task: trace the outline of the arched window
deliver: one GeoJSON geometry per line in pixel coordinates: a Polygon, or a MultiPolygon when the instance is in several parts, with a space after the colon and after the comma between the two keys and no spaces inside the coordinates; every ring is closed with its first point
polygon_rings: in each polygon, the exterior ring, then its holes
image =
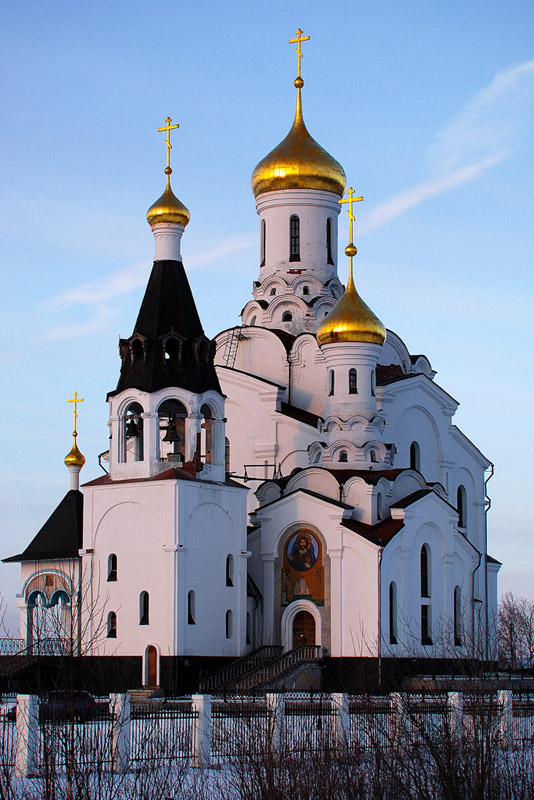
{"type": "Polygon", "coordinates": [[[432,645],[431,628],[430,610],[430,606],[424,603],[421,607],[421,643],[424,645],[432,645]]]}
{"type": "Polygon", "coordinates": [[[270,291],[270,296],[275,296],[276,294],[276,289],[274,286],[270,291]]]}
{"type": "Polygon", "coordinates": [[[227,639],[231,639],[233,635],[233,612],[227,609],[225,617],[225,630],[227,639]]]}
{"type": "Polygon", "coordinates": [[[211,409],[207,404],[203,404],[201,408],[201,415],[203,418],[201,425],[201,452],[204,458],[206,464],[214,464],[213,457],[214,436],[213,435],[214,429],[213,425],[214,419],[213,413],[211,409]]]}
{"type": "Polygon", "coordinates": [[[135,402],[129,405],[125,410],[122,419],[122,435],[119,442],[120,451],[119,456],[119,462],[123,463],[128,462],[141,461],[144,459],[143,436],[143,408],[139,403],[135,402]]]}
{"type": "Polygon", "coordinates": [[[181,463],[185,461],[184,455],[186,451],[185,432],[185,420],[187,416],[187,411],[183,403],[175,399],[170,399],[165,401],[159,406],[158,411],[159,445],[159,455],[160,461],[169,461],[181,463]]]}
{"type": "Polygon", "coordinates": [[[462,646],[462,630],[461,607],[461,590],[460,586],[456,586],[454,589],[453,605],[454,603],[453,612],[454,644],[456,646],[462,646]]]}
{"type": "Polygon", "coordinates": [[[331,265],[334,264],[332,248],[332,219],[328,218],[326,222],[326,241],[327,259],[327,263],[331,265]]]}
{"type": "Polygon", "coordinates": [[[302,294],[306,296],[309,295],[309,287],[305,285],[302,289],[302,294]]]}
{"type": "Polygon", "coordinates": [[[378,520],[382,520],[383,518],[383,503],[382,494],[379,492],[377,495],[377,516],[378,520]]]}
{"type": "Polygon", "coordinates": [[[233,557],[230,553],[226,559],[226,587],[234,587],[234,561],[233,557]]]}
{"type": "Polygon", "coordinates": [[[300,221],[298,216],[292,215],[290,218],[290,246],[289,261],[300,261],[300,221]]]}
{"type": "Polygon", "coordinates": [[[348,461],[348,455],[347,451],[343,450],[342,450],[339,455],[339,457],[338,461],[342,463],[347,463],[348,461]]]}
{"type": "Polygon", "coordinates": [[[192,589],[188,593],[188,624],[196,624],[196,602],[195,593],[192,589]]]}
{"type": "Polygon", "coordinates": [[[117,581],[117,555],[113,553],[108,556],[108,567],[107,582],[113,582],[117,581]]]}
{"type": "Polygon", "coordinates": [[[333,396],[334,395],[335,385],[335,374],[334,370],[330,370],[329,373],[329,393],[328,391],[329,396],[333,396]]]}
{"type": "Polygon", "coordinates": [[[247,611],[246,618],[246,644],[249,645],[251,644],[252,636],[252,631],[251,633],[252,626],[251,613],[247,611]]]}
{"type": "Polygon", "coordinates": [[[171,336],[165,341],[164,348],[164,356],[165,360],[179,360],[180,356],[180,344],[178,339],[172,336],[171,336]]]}
{"type": "Polygon", "coordinates": [[[355,394],[358,392],[357,385],[357,371],[354,367],[349,370],[349,394],[355,394]]]}
{"type": "Polygon", "coordinates": [[[283,313],[282,320],[284,322],[291,322],[292,320],[292,316],[291,312],[287,312],[287,311],[283,313]]]}
{"type": "Polygon", "coordinates": [[[117,618],[115,612],[109,612],[107,618],[107,638],[117,638],[117,618]]]}
{"type": "Polygon", "coordinates": [[[266,251],[266,222],[264,218],[261,223],[261,232],[260,255],[260,267],[263,267],[265,265],[266,251]]]}
{"type": "Polygon", "coordinates": [[[132,362],[140,361],[144,361],[144,352],[142,342],[138,339],[134,339],[131,343],[132,362]]]}
{"type": "Polygon", "coordinates": [[[139,625],[149,625],[149,596],[148,592],[144,591],[140,593],[139,600],[139,625]]]}
{"type": "Polygon", "coordinates": [[[421,549],[420,558],[420,589],[421,597],[430,598],[430,553],[428,545],[424,544],[421,549]]]}
{"type": "Polygon", "coordinates": [[[376,376],[374,368],[371,372],[371,395],[374,396],[376,395],[376,376]]]}
{"type": "Polygon", "coordinates": [[[370,452],[370,461],[374,463],[378,463],[378,457],[376,451],[377,450],[371,449],[370,452]]]}
{"type": "Polygon", "coordinates": [[[397,590],[396,583],[392,581],[389,586],[389,644],[397,644],[397,590]]]}
{"type": "Polygon", "coordinates": [[[417,441],[413,441],[410,446],[410,468],[414,470],[420,471],[421,464],[420,463],[420,447],[417,441]]]}
{"type": "Polygon", "coordinates": [[[250,323],[248,323],[252,326],[255,326],[257,318],[255,314],[250,321],[250,323]]]}
{"type": "Polygon", "coordinates": [[[467,526],[467,495],[465,487],[462,485],[460,485],[457,490],[457,500],[458,522],[458,526],[465,529],[467,526]]]}

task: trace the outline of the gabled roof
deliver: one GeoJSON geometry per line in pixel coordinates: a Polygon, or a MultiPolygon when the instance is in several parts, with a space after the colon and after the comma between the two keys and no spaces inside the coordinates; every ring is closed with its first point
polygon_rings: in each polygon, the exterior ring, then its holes
{"type": "Polygon", "coordinates": [[[83,546],[83,494],[76,490],[69,490],[49,518],[30,543],[23,553],[3,559],[3,563],[45,560],[57,560],[71,558],[77,558],[79,549],[83,546]]]}
{"type": "Polygon", "coordinates": [[[154,262],[132,337],[120,341],[122,365],[117,389],[107,396],[112,396],[130,387],[149,392],[172,386],[187,389],[198,394],[212,389],[221,392],[213,361],[214,347],[208,346],[185,271],[182,262],[170,260],[161,260],[154,262]],[[163,340],[170,336],[179,338],[181,351],[180,358],[165,358],[163,340]],[[133,361],[129,343],[137,335],[143,338],[144,357],[133,361]],[[205,358],[199,358],[200,345],[205,339],[205,358]]]}
{"type": "MultiPolygon", "coordinates": [[[[183,469],[173,467],[150,477],[130,478],[118,479],[113,480],[109,474],[104,475],[84,484],[84,486],[100,486],[127,483],[140,483],[171,480],[193,481],[197,480],[195,476],[183,469]]],[[[230,478],[226,478],[224,485],[242,489],[246,487],[230,478]]],[[[197,478],[202,484],[219,484],[219,481],[212,481],[201,478],[197,478]]]]}

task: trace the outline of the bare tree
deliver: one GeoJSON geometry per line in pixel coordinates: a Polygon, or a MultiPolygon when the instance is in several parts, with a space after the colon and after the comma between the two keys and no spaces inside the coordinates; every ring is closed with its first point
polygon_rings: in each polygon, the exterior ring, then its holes
{"type": "Polygon", "coordinates": [[[498,630],[499,660],[512,669],[532,666],[534,657],[534,602],[522,597],[516,597],[510,592],[503,596],[499,605],[498,618],[498,630]]]}

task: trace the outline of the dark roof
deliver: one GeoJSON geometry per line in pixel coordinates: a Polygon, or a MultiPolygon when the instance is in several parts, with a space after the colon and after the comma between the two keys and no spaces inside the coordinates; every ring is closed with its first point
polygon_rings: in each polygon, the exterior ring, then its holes
{"type": "MultiPolygon", "coordinates": [[[[100,477],[84,484],[84,486],[95,486],[115,484],[140,482],[172,480],[196,481],[196,477],[182,469],[174,467],[157,474],[150,477],[134,478],[128,478],[117,480],[113,480],[109,474],[103,475],[100,477]]],[[[241,488],[246,488],[241,484],[227,477],[223,485],[234,487],[241,488]]],[[[202,479],[202,483],[209,484],[218,484],[219,482],[202,479]]]]}
{"type": "Polygon", "coordinates": [[[405,508],[411,505],[426,496],[432,493],[437,494],[430,489],[420,489],[404,498],[398,501],[391,506],[393,508],[405,508]]]}
{"type": "Polygon", "coordinates": [[[486,557],[488,563],[497,564],[501,565],[502,567],[502,562],[499,561],[493,557],[488,554],[486,557]]]}
{"type": "Polygon", "coordinates": [[[254,581],[250,575],[251,574],[247,574],[247,596],[252,597],[256,599],[262,599],[262,595],[259,589],[254,581]]]}
{"type": "Polygon", "coordinates": [[[154,262],[132,337],[128,339],[121,339],[119,345],[122,362],[121,372],[117,388],[107,396],[113,395],[128,388],[136,388],[143,391],[152,392],[166,387],[175,386],[199,393],[212,389],[221,392],[214,366],[215,344],[206,339],[182,262],[170,260],[162,260],[154,262]],[[169,337],[176,337],[176,350],[181,352],[178,357],[165,358],[164,341],[169,337]],[[143,350],[141,357],[135,360],[132,343],[139,338],[137,350],[143,350]]]}
{"type": "Polygon", "coordinates": [[[353,519],[349,519],[343,520],[341,524],[345,527],[357,533],[378,546],[383,546],[389,542],[404,526],[403,520],[395,520],[390,517],[385,520],[381,521],[375,525],[369,525],[353,519]]]}
{"type": "Polygon", "coordinates": [[[394,364],[385,365],[377,364],[376,371],[376,381],[377,385],[385,385],[389,383],[409,377],[404,371],[401,366],[394,364]]]}
{"type": "Polygon", "coordinates": [[[292,334],[284,330],[274,328],[269,330],[277,336],[284,345],[285,349],[289,353],[291,349],[296,337],[292,334]]]}
{"type": "Polygon", "coordinates": [[[69,490],[62,500],[28,546],[22,553],[2,560],[4,563],[43,560],[54,560],[78,557],[78,551],[83,545],[83,494],[76,490],[69,490]]]}
{"type": "Polygon", "coordinates": [[[317,428],[319,422],[322,418],[315,414],[284,402],[281,402],[280,413],[316,428],[317,428]]]}
{"type": "MultiPolygon", "coordinates": [[[[269,506],[286,499],[299,492],[336,506],[343,509],[352,509],[352,506],[326,495],[302,487],[298,487],[287,494],[282,495],[260,507],[262,510],[269,506]]],[[[277,480],[272,482],[277,483],[277,480]]]]}

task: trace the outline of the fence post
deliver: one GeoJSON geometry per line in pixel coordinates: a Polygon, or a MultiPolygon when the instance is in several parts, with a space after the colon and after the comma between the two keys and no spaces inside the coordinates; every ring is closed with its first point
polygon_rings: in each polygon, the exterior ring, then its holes
{"type": "Polygon", "coordinates": [[[504,749],[508,749],[512,743],[512,690],[499,690],[497,702],[498,708],[498,738],[500,746],[504,749]]]}
{"type": "Polygon", "coordinates": [[[270,745],[272,749],[275,753],[279,753],[281,749],[283,723],[284,719],[285,699],[283,694],[277,693],[266,693],[265,697],[268,721],[270,745]]]}
{"type": "Polygon", "coordinates": [[[395,692],[390,694],[391,707],[393,719],[393,746],[398,750],[402,745],[407,729],[407,717],[406,700],[402,693],[395,692]]]}
{"type": "Polygon", "coordinates": [[[333,732],[334,738],[334,747],[340,752],[345,752],[349,738],[349,708],[348,695],[345,693],[331,693],[331,704],[335,712],[333,720],[334,728],[333,732]]]}
{"type": "Polygon", "coordinates": [[[463,695],[459,692],[448,692],[448,711],[449,729],[452,740],[461,738],[463,730],[463,695]]]}
{"type": "Polygon", "coordinates": [[[113,772],[122,773],[128,770],[130,762],[130,739],[131,731],[130,698],[130,694],[109,694],[109,711],[112,716],[111,757],[113,772]]]}
{"type": "Polygon", "coordinates": [[[193,757],[193,765],[197,767],[209,766],[211,758],[212,720],[211,695],[192,695],[192,710],[199,715],[193,721],[192,751],[193,757]]]}
{"type": "Polygon", "coordinates": [[[38,697],[34,695],[17,695],[16,722],[16,743],[15,766],[15,776],[19,778],[33,777],[37,774],[38,764],[39,736],[38,711],[38,697]]]}

